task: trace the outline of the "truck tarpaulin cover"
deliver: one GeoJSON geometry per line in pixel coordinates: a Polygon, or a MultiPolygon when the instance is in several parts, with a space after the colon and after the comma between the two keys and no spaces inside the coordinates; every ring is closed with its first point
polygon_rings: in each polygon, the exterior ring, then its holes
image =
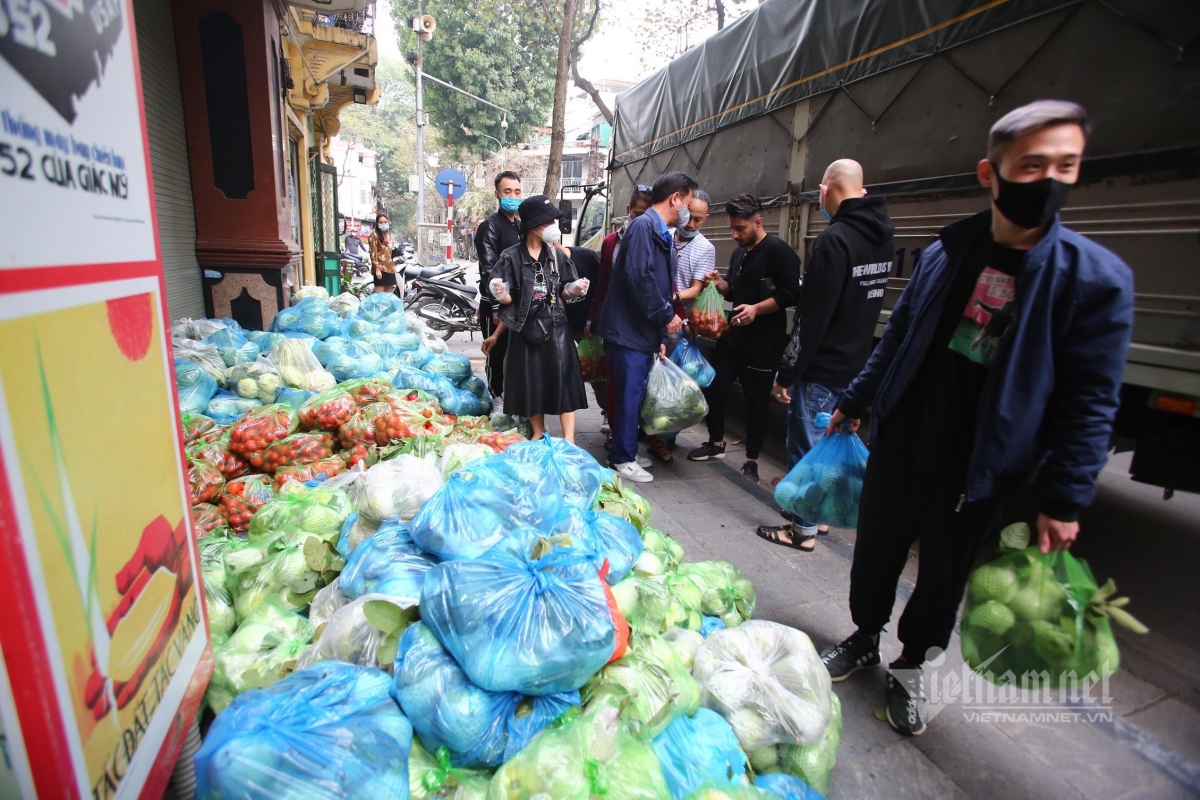
{"type": "Polygon", "coordinates": [[[617,98],[615,115],[613,169],[805,99],[900,66],[1055,10],[1078,4],[1081,0],[909,0],[898,3],[879,0],[769,0],[617,98]]]}

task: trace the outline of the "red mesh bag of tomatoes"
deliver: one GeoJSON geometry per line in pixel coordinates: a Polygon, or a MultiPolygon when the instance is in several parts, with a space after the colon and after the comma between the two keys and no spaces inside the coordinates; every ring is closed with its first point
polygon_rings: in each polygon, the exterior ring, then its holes
{"type": "Polygon", "coordinates": [[[275,472],[274,484],[277,491],[281,490],[284,484],[291,480],[305,483],[320,477],[329,478],[346,471],[346,463],[337,455],[311,463],[291,465],[282,467],[275,472]]]}
{"type": "Polygon", "coordinates": [[[229,448],[248,462],[255,469],[263,469],[263,453],[271,444],[292,434],[298,429],[299,422],[297,413],[291,406],[284,404],[271,404],[252,409],[229,429],[229,448]]]}
{"type": "Polygon", "coordinates": [[[363,409],[362,416],[369,422],[372,427],[374,439],[373,443],[382,446],[409,438],[415,435],[403,419],[401,415],[411,415],[411,412],[400,410],[387,402],[378,402],[370,405],[363,409]]]}
{"type": "Polygon", "coordinates": [[[320,430],[336,432],[341,425],[347,422],[359,407],[353,396],[338,387],[314,396],[301,406],[299,413],[300,425],[304,430],[320,430]]]}
{"type": "Polygon", "coordinates": [[[478,442],[489,447],[496,453],[501,453],[511,445],[519,442],[526,441],[525,437],[518,431],[514,429],[509,431],[501,432],[489,432],[481,433],[478,438],[478,442]]]}
{"type": "Polygon", "coordinates": [[[349,420],[338,428],[337,435],[342,448],[350,449],[357,445],[369,446],[376,443],[375,434],[375,425],[373,420],[360,411],[356,410],[349,420]]]}
{"type": "Polygon", "coordinates": [[[394,390],[390,382],[379,378],[363,378],[349,381],[339,384],[338,388],[348,393],[360,407],[379,401],[382,396],[394,390]]]}
{"type": "Polygon", "coordinates": [[[193,505],[198,503],[209,502],[218,496],[225,486],[225,480],[220,471],[214,467],[202,461],[193,462],[188,471],[189,488],[193,505]]]}
{"type": "Polygon", "coordinates": [[[713,339],[719,339],[726,333],[729,327],[728,319],[724,309],[724,299],[717,290],[715,281],[710,281],[700,293],[692,306],[689,317],[689,326],[692,332],[703,337],[713,339]]]}
{"type": "Polygon", "coordinates": [[[608,359],[600,339],[596,337],[586,337],[578,343],[577,351],[581,369],[581,375],[584,382],[606,381],[608,366],[608,359]]]}
{"type": "Polygon", "coordinates": [[[405,390],[395,390],[382,394],[379,399],[380,402],[385,402],[397,410],[420,410],[426,408],[435,408],[440,412],[440,407],[436,397],[418,389],[409,389],[405,390]]]}
{"type": "Polygon", "coordinates": [[[240,477],[250,471],[250,464],[230,449],[230,439],[226,436],[214,442],[197,442],[188,448],[188,455],[194,461],[202,461],[218,469],[226,480],[240,477]]]}
{"type": "Polygon", "coordinates": [[[185,412],[181,416],[181,422],[185,440],[185,444],[191,444],[198,441],[213,441],[220,437],[225,430],[223,426],[219,426],[212,418],[204,415],[185,412]]]}
{"type": "Polygon", "coordinates": [[[273,473],[282,467],[311,463],[334,456],[336,440],[332,433],[318,431],[297,433],[272,444],[263,454],[264,470],[273,473]]]}
{"type": "Polygon", "coordinates": [[[203,501],[192,506],[191,512],[194,525],[197,536],[201,536],[220,526],[225,525],[226,521],[220,509],[216,506],[203,501]]]}
{"type": "Polygon", "coordinates": [[[238,533],[247,532],[252,515],[265,504],[274,500],[277,496],[270,477],[265,475],[251,475],[229,481],[217,502],[227,519],[227,524],[238,533]]]}

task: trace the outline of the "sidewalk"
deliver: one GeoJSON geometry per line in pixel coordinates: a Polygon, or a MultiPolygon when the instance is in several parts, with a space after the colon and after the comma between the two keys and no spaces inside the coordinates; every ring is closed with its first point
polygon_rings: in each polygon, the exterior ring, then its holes
{"type": "MultiPolygon", "coordinates": [[[[885,673],[882,669],[857,674],[834,688],[844,705],[844,731],[828,797],[861,800],[868,798],[1088,798],[1186,798],[1200,795],[1200,730],[1189,728],[1167,746],[1125,717],[1145,707],[1155,688],[1121,672],[1112,681],[1113,709],[1067,707],[1058,703],[1002,707],[1025,715],[983,721],[960,702],[941,708],[922,737],[902,738],[874,714],[883,704],[885,673]]],[[[808,633],[819,650],[853,631],[847,601],[854,532],[840,530],[820,539],[815,553],[807,554],[766,543],[753,534],[757,525],[781,522],[769,487],[771,478],[784,472],[781,442],[770,443],[760,465],[762,485],[754,485],[740,475],[742,448],[732,446],[725,461],[687,462],[686,451],[707,438],[702,425],[681,433],[674,463],[653,466],[654,482],[636,487],[653,505],[653,525],[682,542],[689,560],[724,559],[736,565],[754,583],[759,597],[755,617],[789,625],[808,633]]],[[[599,410],[594,408],[579,412],[577,442],[605,463],[599,410]]],[[[957,635],[936,675],[943,687],[963,670],[957,635]]],[[[911,593],[917,557],[914,553],[897,592],[898,609],[911,593]]],[[[884,632],[884,663],[898,656],[900,647],[893,633],[884,632]]],[[[453,342],[453,349],[478,359],[478,344],[453,342]]],[[[555,419],[550,432],[559,432],[555,419]]]]}

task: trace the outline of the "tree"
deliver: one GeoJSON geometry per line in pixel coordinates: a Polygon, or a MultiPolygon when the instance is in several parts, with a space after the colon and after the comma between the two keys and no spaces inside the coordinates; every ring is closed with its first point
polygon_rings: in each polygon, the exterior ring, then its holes
{"type": "MultiPolygon", "coordinates": [[[[501,127],[504,113],[430,81],[425,83],[425,107],[439,131],[439,141],[450,150],[465,149],[481,155],[497,150],[497,145],[483,133],[502,142],[522,141],[533,127],[543,124],[551,103],[552,77],[555,67],[556,31],[547,27],[538,0],[473,0],[469,3],[452,0],[423,0],[421,11],[434,16],[438,27],[431,41],[422,45],[425,72],[509,110],[507,130],[501,127]]],[[[417,13],[417,0],[390,0],[400,42],[416,52],[416,38],[407,21],[417,13]]]]}
{"type": "Polygon", "coordinates": [[[578,63],[580,59],[580,49],[583,43],[590,37],[594,30],[600,10],[600,0],[593,0],[593,4],[586,28],[582,35],[572,41],[571,48],[571,69],[573,82],[590,96],[606,121],[611,125],[614,121],[613,113],[608,107],[600,93],[590,81],[582,77],[578,70],[578,63]]]}
{"type": "Polygon", "coordinates": [[[642,21],[635,34],[644,66],[658,68],[667,62],[691,49],[713,33],[723,29],[729,18],[736,18],[747,12],[746,0],[664,0],[647,6],[642,21]]]}

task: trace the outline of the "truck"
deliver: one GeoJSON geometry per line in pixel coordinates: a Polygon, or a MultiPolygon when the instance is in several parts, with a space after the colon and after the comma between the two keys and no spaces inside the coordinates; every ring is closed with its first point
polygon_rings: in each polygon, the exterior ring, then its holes
{"type": "MultiPolygon", "coordinates": [[[[988,208],[989,196],[977,181],[976,164],[984,155],[989,127],[1003,114],[1032,100],[1049,97],[1075,100],[1087,109],[1094,125],[1078,182],[1061,217],[1063,223],[1115,252],[1133,269],[1135,284],[1135,325],[1123,378],[1113,448],[1132,451],[1131,478],[1163,488],[1165,498],[1176,490],[1200,491],[1200,65],[1195,46],[1200,29],[1200,7],[1188,0],[909,0],[900,4],[868,0],[768,0],[617,98],[608,181],[609,208],[623,208],[632,187],[673,169],[690,173],[716,201],[747,191],[763,199],[765,227],[786,240],[806,263],[813,242],[827,224],[818,209],[820,180],[828,163],[847,156],[862,163],[869,193],[884,196],[896,229],[896,252],[877,329],[878,337],[922,254],[943,226],[988,208]]],[[[703,232],[717,247],[720,266],[733,250],[723,203],[715,202],[703,232]]]]}

